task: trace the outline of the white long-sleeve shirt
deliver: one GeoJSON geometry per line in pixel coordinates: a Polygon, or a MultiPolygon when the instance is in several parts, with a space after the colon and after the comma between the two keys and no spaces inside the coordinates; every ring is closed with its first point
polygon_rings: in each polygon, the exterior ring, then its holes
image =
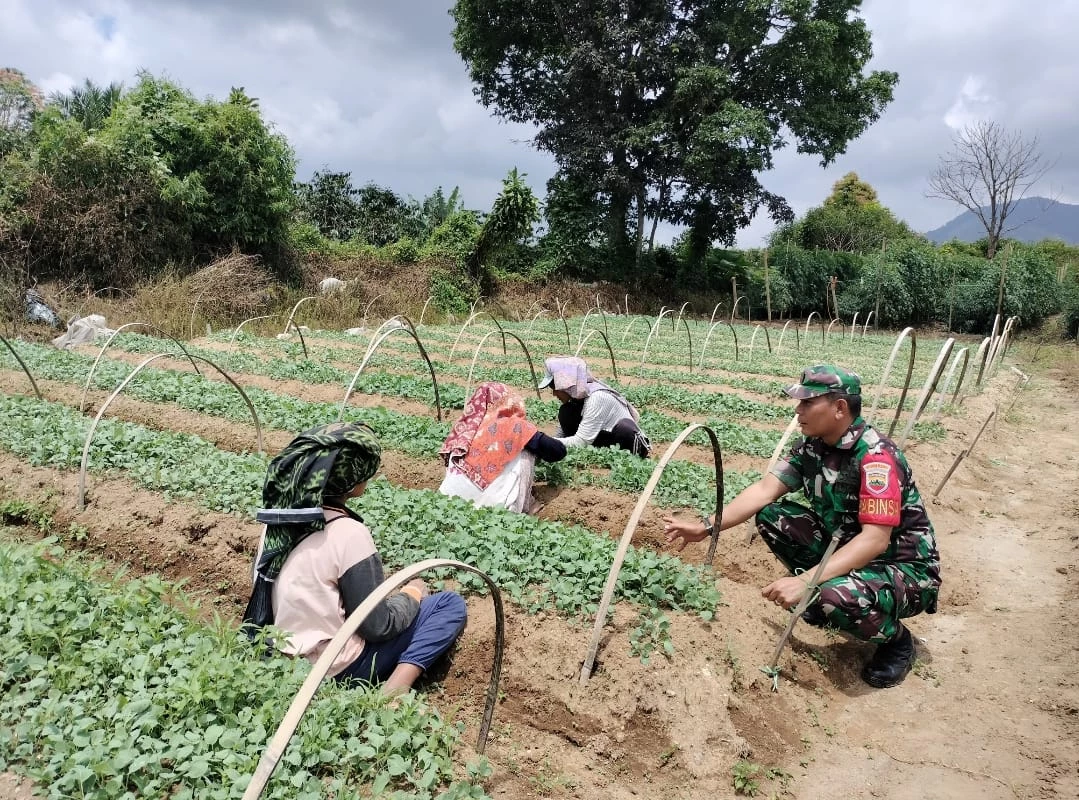
{"type": "Polygon", "coordinates": [[[611,431],[621,420],[633,418],[621,400],[613,392],[603,391],[595,391],[584,400],[581,422],[575,434],[571,436],[564,436],[560,424],[556,429],[555,438],[559,439],[567,448],[589,446],[602,431],[611,431]]]}

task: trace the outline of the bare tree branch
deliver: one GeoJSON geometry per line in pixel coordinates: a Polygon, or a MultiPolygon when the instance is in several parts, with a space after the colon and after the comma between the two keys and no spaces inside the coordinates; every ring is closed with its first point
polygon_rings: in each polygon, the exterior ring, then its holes
{"type": "Polygon", "coordinates": [[[980,121],[966,126],[954,139],[952,152],[941,157],[937,168],[930,178],[927,196],[949,200],[965,208],[976,216],[986,231],[988,241],[987,254],[992,259],[1004,233],[1015,229],[1016,224],[1006,224],[1018,204],[1035,184],[1042,179],[1052,166],[1041,154],[1036,137],[1025,139],[1019,131],[1009,131],[994,121],[980,121]]]}

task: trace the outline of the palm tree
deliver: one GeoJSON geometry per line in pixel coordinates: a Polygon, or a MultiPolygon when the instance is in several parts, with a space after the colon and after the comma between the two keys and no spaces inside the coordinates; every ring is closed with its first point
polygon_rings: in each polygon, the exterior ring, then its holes
{"type": "Polygon", "coordinates": [[[53,93],[49,99],[49,103],[58,108],[64,117],[78,121],[88,133],[101,128],[123,95],[123,83],[113,82],[104,87],[97,85],[87,78],[81,87],[77,86],[72,88],[69,93],[53,93]]]}

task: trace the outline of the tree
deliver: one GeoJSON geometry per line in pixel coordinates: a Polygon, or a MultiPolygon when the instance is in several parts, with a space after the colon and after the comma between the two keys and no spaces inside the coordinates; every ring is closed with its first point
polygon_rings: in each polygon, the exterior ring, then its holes
{"type": "Polygon", "coordinates": [[[416,233],[419,225],[407,203],[392,190],[369,183],[356,192],[357,219],[355,235],[373,246],[380,247],[416,233]]]}
{"type": "Polygon", "coordinates": [[[575,0],[555,3],[536,0],[458,0],[453,9],[455,47],[467,64],[479,99],[504,119],[538,125],[535,146],[554,155],[562,180],[603,201],[606,239],[615,253],[640,260],[648,218],[691,226],[700,240],[729,242],[763,205],[777,221],[792,217],[785,199],[766,190],[756,176],[772,166],[773,151],[795,142],[800,152],[817,154],[826,165],[873,121],[892,97],[895,72],[862,72],[872,53],[869,30],[855,14],[862,0],[758,0],[752,3],[709,0],[575,0]]]}
{"type": "Polygon", "coordinates": [[[343,241],[352,238],[357,229],[359,220],[359,208],[353,198],[361,192],[352,186],[350,172],[316,171],[309,182],[296,184],[297,212],[302,219],[314,225],[322,236],[343,241]]]}
{"type": "Polygon", "coordinates": [[[37,88],[21,71],[13,68],[0,68],[0,157],[11,151],[28,133],[35,113],[43,107],[41,92],[37,88]]]}
{"type": "Polygon", "coordinates": [[[875,189],[869,184],[861,180],[855,172],[849,172],[833,185],[833,191],[821,206],[810,209],[803,218],[790,225],[778,229],[771,238],[771,247],[790,243],[809,250],[817,249],[863,253],[880,250],[884,244],[921,238],[878,201],[875,189]]]}
{"type": "Polygon", "coordinates": [[[99,86],[87,78],[82,86],[73,87],[68,93],[53,93],[49,98],[49,104],[58,108],[64,117],[78,121],[88,133],[101,129],[106,120],[123,95],[123,83],[113,82],[105,87],[99,86]]]}
{"type": "Polygon", "coordinates": [[[479,282],[483,293],[491,289],[491,272],[487,262],[530,234],[534,223],[539,219],[538,202],[531,189],[522,179],[526,177],[513,168],[503,181],[503,189],[496,199],[479,232],[475,248],[466,261],[466,266],[471,278],[479,282]]]}
{"type": "Polygon", "coordinates": [[[1039,150],[1037,138],[1025,139],[1019,131],[1010,131],[993,121],[980,121],[966,126],[953,140],[953,151],[941,157],[936,172],[930,177],[928,197],[947,199],[965,208],[976,216],[987,232],[987,257],[991,259],[996,255],[1002,235],[1017,226],[1005,227],[1017,204],[1031,187],[1045,175],[1052,165],[1044,160],[1039,150]]]}

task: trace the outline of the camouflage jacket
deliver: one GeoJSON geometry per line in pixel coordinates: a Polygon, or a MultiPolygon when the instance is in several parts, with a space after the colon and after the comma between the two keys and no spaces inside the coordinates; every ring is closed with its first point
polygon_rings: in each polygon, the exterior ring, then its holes
{"type": "Polygon", "coordinates": [[[940,562],[934,532],[906,459],[895,444],[858,417],[836,445],[831,447],[818,437],[804,438],[793,446],[787,458],[778,462],[772,471],[790,490],[802,489],[813,511],[820,517],[826,530],[839,535],[841,547],[860,532],[863,524],[870,523],[892,526],[891,542],[887,550],[877,560],[891,562],[940,562]]]}

